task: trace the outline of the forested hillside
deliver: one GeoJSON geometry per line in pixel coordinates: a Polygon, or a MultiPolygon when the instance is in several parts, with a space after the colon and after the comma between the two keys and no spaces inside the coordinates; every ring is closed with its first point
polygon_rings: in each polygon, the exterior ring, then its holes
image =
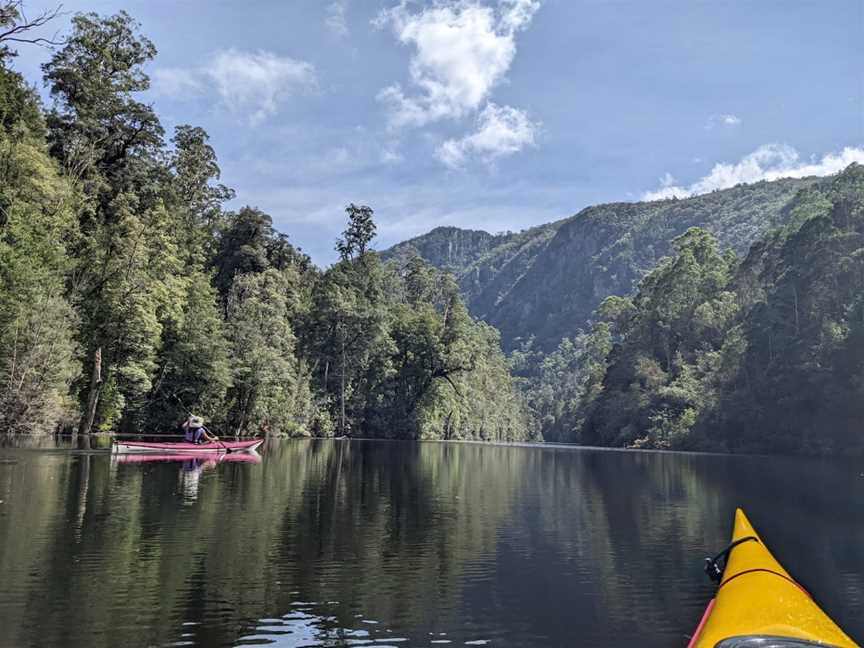
{"type": "Polygon", "coordinates": [[[505,349],[514,350],[533,336],[534,346],[550,352],[563,338],[586,326],[593,312],[607,295],[629,295],[643,276],[673,250],[671,241],[691,227],[702,227],[716,235],[721,246],[743,255],[756,239],[787,220],[785,208],[796,192],[812,183],[814,179],[787,179],[746,185],[691,198],[639,203],[614,203],[587,208],[570,218],[515,234],[484,238],[474,231],[470,238],[457,228],[441,228],[384,252],[385,258],[416,253],[434,265],[454,271],[472,313],[499,328],[505,349]],[[460,250],[457,258],[439,253],[452,246],[460,250]],[[473,252],[465,247],[472,241],[482,242],[473,252]]]}
{"type": "Polygon", "coordinates": [[[860,429],[864,408],[864,192],[864,166],[852,165],[838,176],[810,183],[785,206],[786,224],[763,237],[740,260],[731,250],[723,251],[716,236],[695,227],[673,241],[674,253],[643,278],[634,297],[608,297],[596,311],[592,330],[563,341],[556,351],[546,356],[529,350],[515,354],[516,367],[526,378],[526,392],[547,438],[602,445],[707,450],[820,453],[864,453],[864,437],[860,429]]]}
{"type": "MultiPolygon", "coordinates": [[[[0,49],[0,432],[170,431],[190,410],[205,416],[217,433],[305,435],[355,434],[401,438],[525,439],[532,428],[500,348],[497,330],[470,317],[451,277],[418,260],[385,265],[369,247],[376,230],[370,207],[348,205],[346,230],[337,245],[340,261],[323,272],[272,227],[271,217],[252,206],[229,212],[223,205],[235,194],[222,184],[216,155],[203,129],[183,124],[168,137],[153,109],[138,98],[150,83],[144,70],[157,51],[126,13],[108,17],[84,13],[73,17],[71,34],[42,68],[53,102],[46,108],[13,68],[14,54],[5,41],[0,49]]],[[[0,14],[4,34],[23,35],[19,3],[8,3],[0,14]]]]}

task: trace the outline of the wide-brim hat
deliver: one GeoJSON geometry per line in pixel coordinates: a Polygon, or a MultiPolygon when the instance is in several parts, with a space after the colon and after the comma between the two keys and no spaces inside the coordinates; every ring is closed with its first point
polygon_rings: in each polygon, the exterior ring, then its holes
{"type": "Polygon", "coordinates": [[[192,416],[189,418],[188,425],[189,427],[195,429],[200,428],[204,426],[204,422],[202,417],[196,416],[192,416]]]}

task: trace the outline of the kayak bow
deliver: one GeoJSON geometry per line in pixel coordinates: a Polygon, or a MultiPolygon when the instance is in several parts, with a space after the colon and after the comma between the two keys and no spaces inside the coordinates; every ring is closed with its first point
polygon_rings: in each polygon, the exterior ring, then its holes
{"type": "Polygon", "coordinates": [[[687,648],[741,648],[758,646],[762,648],[792,648],[808,646],[822,646],[826,648],[857,648],[857,644],[836,625],[811,597],[801,585],[797,583],[772,555],[753,528],[743,511],[739,508],[736,512],[732,543],[715,598],[709,604],[687,648]]]}
{"type": "Polygon", "coordinates": [[[198,444],[183,442],[157,442],[113,441],[112,448],[112,453],[142,453],[165,454],[177,454],[197,456],[203,454],[215,454],[231,452],[248,452],[256,450],[264,441],[262,438],[242,441],[221,441],[213,443],[198,444]]]}

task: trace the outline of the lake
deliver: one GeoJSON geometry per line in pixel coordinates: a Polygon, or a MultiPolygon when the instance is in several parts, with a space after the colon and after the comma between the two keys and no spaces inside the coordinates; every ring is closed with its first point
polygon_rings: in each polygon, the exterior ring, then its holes
{"type": "Polygon", "coordinates": [[[726,547],[736,506],[743,506],[770,548],[847,632],[864,641],[864,464],[853,461],[596,450],[565,447],[359,441],[303,441],[272,442],[263,449],[260,463],[241,461],[119,463],[107,453],[56,449],[0,448],[0,646],[282,646],[583,646],[683,648],[714,589],[702,572],[702,558],[726,547]]]}

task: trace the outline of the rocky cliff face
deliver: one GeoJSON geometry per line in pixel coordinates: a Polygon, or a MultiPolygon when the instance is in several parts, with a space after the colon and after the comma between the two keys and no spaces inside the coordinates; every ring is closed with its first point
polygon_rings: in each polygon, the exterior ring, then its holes
{"type": "Polygon", "coordinates": [[[482,256],[505,242],[512,235],[502,234],[495,235],[479,230],[467,230],[454,227],[438,227],[423,235],[395,245],[382,253],[385,260],[409,258],[417,254],[436,267],[449,270],[458,275],[466,268],[482,256]]]}
{"type": "Polygon", "coordinates": [[[717,235],[722,245],[742,255],[763,233],[786,222],[788,205],[797,192],[813,184],[816,179],[786,179],[745,185],[692,198],[641,203],[616,203],[590,207],[567,219],[514,234],[495,235],[452,227],[440,228],[383,252],[387,259],[405,258],[417,254],[432,264],[455,273],[472,312],[500,329],[504,348],[511,350],[533,335],[539,347],[550,350],[563,338],[586,327],[592,312],[606,296],[630,294],[641,277],[670,251],[670,241],[694,226],[704,227],[717,235]]]}

